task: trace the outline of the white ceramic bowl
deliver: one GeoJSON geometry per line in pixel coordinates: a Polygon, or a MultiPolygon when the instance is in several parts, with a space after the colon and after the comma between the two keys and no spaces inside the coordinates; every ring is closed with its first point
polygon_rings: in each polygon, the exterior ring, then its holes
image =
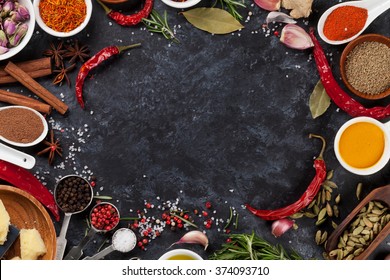
{"type": "Polygon", "coordinates": [[[162,2],[171,7],[177,8],[180,9],[188,8],[193,6],[199,3],[202,0],[187,0],[183,2],[179,2],[171,0],[161,0],[162,2]]]}
{"type": "Polygon", "coordinates": [[[18,53],[27,45],[31,38],[34,32],[35,24],[35,12],[33,8],[33,6],[30,0],[18,0],[19,3],[27,8],[30,14],[30,19],[24,22],[28,24],[28,30],[26,34],[18,46],[12,48],[11,47],[9,51],[5,53],[0,55],[0,60],[4,60],[12,57],[18,53]]]}
{"type": "Polygon", "coordinates": [[[5,110],[13,108],[18,108],[32,111],[34,113],[40,118],[42,122],[43,128],[42,134],[36,139],[32,142],[28,143],[21,143],[12,141],[5,138],[0,135],[0,140],[4,141],[6,143],[19,147],[30,147],[38,144],[44,140],[48,132],[48,126],[47,122],[41,113],[31,108],[23,106],[5,106],[0,108],[0,110],[5,110]]]}
{"type": "Polygon", "coordinates": [[[62,32],[56,31],[47,26],[43,21],[40,15],[39,6],[40,0],[34,0],[33,3],[36,19],[36,21],[42,30],[43,30],[47,33],[53,36],[62,38],[67,37],[73,36],[80,32],[86,27],[90,20],[92,13],[92,4],[91,0],[85,0],[85,3],[87,7],[86,14],[86,16],[84,22],[76,28],[69,32],[62,32]]]}
{"type": "MultiPolygon", "coordinates": [[[[175,249],[167,252],[160,257],[159,260],[172,260],[172,258],[180,256],[184,256],[186,257],[186,259],[198,260],[202,260],[202,257],[196,253],[190,250],[186,249],[175,249]]],[[[180,260],[180,257],[177,259],[174,260],[180,260]]]]}

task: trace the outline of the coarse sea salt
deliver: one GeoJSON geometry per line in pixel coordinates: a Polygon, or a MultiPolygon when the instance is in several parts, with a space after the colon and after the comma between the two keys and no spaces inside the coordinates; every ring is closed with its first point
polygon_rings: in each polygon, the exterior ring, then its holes
{"type": "Polygon", "coordinates": [[[136,237],[133,231],[129,229],[125,228],[124,228],[117,230],[113,236],[112,243],[115,249],[118,251],[125,253],[130,251],[135,248],[136,242],[136,237]]]}

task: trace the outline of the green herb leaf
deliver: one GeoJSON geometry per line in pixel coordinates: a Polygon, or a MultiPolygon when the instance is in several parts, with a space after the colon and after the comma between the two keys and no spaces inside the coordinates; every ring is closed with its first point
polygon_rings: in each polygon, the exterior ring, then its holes
{"type": "Polygon", "coordinates": [[[309,105],[312,117],[314,119],[324,114],[330,105],[330,99],[324,88],[322,83],[320,79],[316,85],[311,95],[310,94],[309,105]]]}
{"type": "Polygon", "coordinates": [[[227,34],[243,28],[244,28],[231,14],[226,11],[222,9],[216,8],[195,8],[182,13],[189,22],[197,28],[213,34],[227,34]]]}

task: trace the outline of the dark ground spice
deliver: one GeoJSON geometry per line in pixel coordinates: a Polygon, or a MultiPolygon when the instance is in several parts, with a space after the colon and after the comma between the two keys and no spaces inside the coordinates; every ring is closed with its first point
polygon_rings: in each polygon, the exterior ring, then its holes
{"type": "Polygon", "coordinates": [[[41,118],[34,113],[30,110],[21,108],[8,108],[0,111],[0,135],[5,138],[11,141],[19,143],[30,143],[36,140],[43,133],[44,127],[41,118]]]}

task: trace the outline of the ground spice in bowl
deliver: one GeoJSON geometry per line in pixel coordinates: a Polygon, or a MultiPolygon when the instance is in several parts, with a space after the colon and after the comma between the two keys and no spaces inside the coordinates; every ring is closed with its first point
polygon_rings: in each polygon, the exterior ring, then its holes
{"type": "Polygon", "coordinates": [[[18,143],[32,143],[40,137],[44,131],[44,126],[40,117],[33,111],[28,109],[17,107],[11,107],[6,109],[0,110],[0,136],[10,141],[18,143]]]}
{"type": "Polygon", "coordinates": [[[357,45],[349,54],[347,57],[345,67],[346,77],[351,86],[357,90],[364,93],[373,95],[382,93],[390,88],[390,47],[383,43],[371,41],[367,41],[357,45]]]}

